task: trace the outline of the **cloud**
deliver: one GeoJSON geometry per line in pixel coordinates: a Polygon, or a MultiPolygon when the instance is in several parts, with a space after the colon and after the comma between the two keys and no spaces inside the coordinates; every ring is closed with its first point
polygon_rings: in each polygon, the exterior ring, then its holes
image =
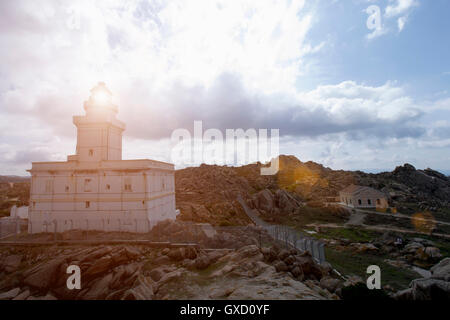
{"type": "Polygon", "coordinates": [[[392,4],[387,6],[385,10],[385,17],[390,18],[399,16],[409,12],[412,8],[417,6],[419,5],[418,1],[414,0],[389,0],[389,2],[394,4],[392,4]]]}
{"type": "Polygon", "coordinates": [[[399,32],[402,32],[405,26],[408,19],[410,13],[413,8],[419,6],[419,2],[415,0],[390,0],[391,4],[393,2],[395,3],[387,6],[385,10],[385,18],[393,18],[397,17],[397,27],[399,32]]]}
{"type": "Polygon", "coordinates": [[[373,3],[365,11],[369,16],[368,21],[375,21],[379,25],[375,28],[371,28],[372,32],[366,35],[367,40],[372,40],[388,33],[394,28],[401,32],[403,31],[408,20],[410,14],[415,7],[419,6],[419,0],[389,0],[389,4],[385,7],[383,16],[381,16],[381,8],[377,5],[376,1],[368,0],[369,3],[373,3]],[[397,25],[394,27],[394,23],[397,25]]]}
{"type": "Polygon", "coordinates": [[[400,33],[403,30],[407,20],[407,16],[398,18],[398,29],[400,33]]]}
{"type": "MultiPolygon", "coordinates": [[[[0,45],[8,50],[0,50],[0,126],[3,134],[0,138],[0,169],[8,171],[28,169],[30,161],[63,160],[75,151],[76,130],[72,123],[72,115],[83,114],[82,103],[88,98],[89,90],[99,81],[105,81],[113,92],[115,102],[119,107],[119,118],[127,123],[124,152],[134,158],[140,156],[164,158],[162,149],[173,130],[179,128],[192,129],[194,120],[203,120],[204,128],[279,128],[284,140],[307,140],[329,146],[328,154],[343,145],[378,141],[423,140],[431,143],[448,139],[445,129],[424,128],[422,120],[428,109],[408,95],[402,87],[393,82],[377,86],[348,81],[319,86],[307,91],[298,89],[298,80],[306,75],[310,57],[325,49],[327,44],[322,41],[314,42],[309,36],[317,14],[303,1],[171,1],[114,1],[102,2],[82,1],[43,1],[37,2],[19,1],[0,1],[0,45]],[[12,169],[14,162],[19,169],[12,169]]],[[[397,2],[391,2],[390,19],[401,19],[411,10],[395,9],[397,2]],[[393,16],[394,11],[403,12],[393,16]]],[[[442,108],[436,102],[431,108],[442,108]]]]}
{"type": "Polygon", "coordinates": [[[125,98],[130,102],[126,110],[122,111],[122,119],[131,124],[128,129],[128,134],[141,139],[160,139],[169,136],[175,128],[186,128],[191,130],[195,120],[202,120],[205,127],[217,128],[223,131],[228,128],[279,128],[281,136],[302,136],[315,137],[332,133],[347,133],[350,138],[361,139],[366,136],[384,137],[388,136],[403,137],[407,136],[418,137],[425,131],[416,123],[423,113],[422,108],[406,95],[403,89],[389,82],[379,87],[366,86],[349,80],[336,85],[319,86],[315,90],[288,95],[257,93],[249,90],[238,76],[231,74],[223,74],[209,87],[197,86],[191,87],[178,84],[166,89],[164,93],[158,92],[158,95],[146,94],[145,90],[137,92],[139,99],[125,98]]]}
{"type": "Polygon", "coordinates": [[[376,28],[375,30],[368,34],[366,36],[367,39],[370,40],[377,38],[388,33],[388,31],[387,29],[383,27],[378,27],[380,28],[376,28]]]}

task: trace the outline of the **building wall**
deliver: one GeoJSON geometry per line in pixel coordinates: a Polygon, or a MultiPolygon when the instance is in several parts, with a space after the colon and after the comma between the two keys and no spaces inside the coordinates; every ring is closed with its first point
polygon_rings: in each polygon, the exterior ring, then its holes
{"type": "Polygon", "coordinates": [[[173,170],[146,169],[122,170],[76,170],[38,171],[32,175],[30,210],[30,221],[29,232],[33,233],[57,230],[59,232],[71,229],[87,229],[92,230],[145,232],[160,220],[176,219],[174,174],[173,170]]]}
{"type": "Polygon", "coordinates": [[[118,128],[108,124],[100,126],[98,124],[94,125],[87,124],[78,126],[77,143],[77,154],[80,161],[90,161],[113,160],[121,160],[122,148],[122,131],[118,128]]]}
{"type": "Polygon", "coordinates": [[[386,198],[376,190],[365,190],[356,194],[340,192],[340,199],[341,203],[351,207],[360,208],[388,208],[388,203],[386,198]]]}

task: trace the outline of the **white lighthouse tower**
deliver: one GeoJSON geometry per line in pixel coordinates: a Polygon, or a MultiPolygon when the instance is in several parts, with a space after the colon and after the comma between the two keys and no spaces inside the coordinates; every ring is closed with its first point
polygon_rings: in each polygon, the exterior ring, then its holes
{"type": "Polygon", "coordinates": [[[110,231],[147,232],[159,221],[176,218],[175,199],[174,166],[168,163],[146,159],[138,160],[122,160],[122,134],[125,129],[125,124],[117,119],[118,108],[112,104],[111,93],[102,81],[92,89],[90,98],[84,104],[85,116],[73,116],[73,122],[77,128],[77,140],[76,155],[69,155],[66,162],[32,162],[32,169],[28,170],[32,176],[31,183],[29,217],[29,233],[54,232],[61,232],[72,229],[110,231]]]}

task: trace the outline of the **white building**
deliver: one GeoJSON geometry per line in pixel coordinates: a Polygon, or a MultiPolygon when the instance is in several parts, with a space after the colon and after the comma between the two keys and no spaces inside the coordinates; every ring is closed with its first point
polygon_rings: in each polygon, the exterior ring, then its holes
{"type": "Polygon", "coordinates": [[[388,202],[386,195],[379,191],[375,189],[368,187],[364,186],[350,185],[344,189],[339,192],[339,196],[341,204],[354,208],[378,208],[383,209],[389,207],[388,202]]]}
{"type": "Polygon", "coordinates": [[[73,117],[73,122],[77,128],[77,138],[76,155],[69,155],[66,162],[32,162],[32,169],[28,170],[32,176],[31,183],[29,215],[29,224],[28,228],[30,233],[61,231],[73,229],[111,231],[146,232],[160,220],[175,219],[178,212],[175,208],[175,188],[173,164],[150,160],[122,160],[122,133],[125,129],[125,124],[115,118],[119,109],[111,103],[111,93],[102,82],[91,90],[91,97],[84,104],[86,115],[73,117]]]}
{"type": "Polygon", "coordinates": [[[24,206],[18,207],[15,205],[11,208],[10,213],[10,217],[14,219],[28,219],[28,206],[24,206]]]}

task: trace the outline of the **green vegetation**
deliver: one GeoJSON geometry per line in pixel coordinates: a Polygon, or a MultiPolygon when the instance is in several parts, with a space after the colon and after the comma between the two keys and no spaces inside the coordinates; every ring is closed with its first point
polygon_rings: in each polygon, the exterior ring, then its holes
{"type": "Polygon", "coordinates": [[[436,220],[447,222],[450,222],[450,208],[446,207],[447,208],[441,208],[436,212],[432,213],[436,220]]]}
{"type": "Polygon", "coordinates": [[[409,219],[401,217],[390,216],[377,214],[378,213],[367,213],[364,222],[367,225],[373,226],[380,225],[386,225],[392,227],[393,227],[404,229],[413,230],[415,229],[413,223],[412,225],[411,219],[409,219]]]}
{"type": "Polygon", "coordinates": [[[12,186],[6,182],[0,182],[0,217],[9,216],[11,207],[15,205],[19,206],[28,205],[30,194],[29,192],[30,184],[29,182],[15,182],[12,186]]]}
{"type": "Polygon", "coordinates": [[[303,228],[305,225],[315,223],[330,223],[341,224],[345,223],[348,219],[348,212],[344,209],[337,207],[315,207],[303,206],[305,207],[300,207],[293,213],[289,215],[281,216],[276,217],[275,222],[283,224],[288,225],[295,228],[303,228]]]}
{"type": "Polygon", "coordinates": [[[381,236],[382,233],[375,231],[352,227],[353,228],[321,228],[321,232],[313,235],[317,238],[330,239],[347,239],[353,242],[368,242],[381,236]]]}
{"type": "MultiPolygon", "coordinates": [[[[418,203],[403,202],[399,202],[398,204],[397,202],[397,208],[400,213],[408,215],[412,215],[419,212],[423,212],[425,210],[420,209],[417,204],[418,203]]],[[[446,222],[450,222],[450,207],[443,207],[436,210],[438,211],[435,212],[431,212],[432,216],[437,220],[446,222]]]]}
{"type": "Polygon", "coordinates": [[[411,270],[395,267],[383,261],[388,257],[364,253],[353,253],[349,251],[338,251],[327,247],[325,249],[327,261],[331,263],[335,269],[339,271],[341,274],[350,275],[355,275],[359,276],[363,279],[367,279],[368,275],[366,272],[368,266],[373,265],[378,265],[381,270],[381,278],[382,286],[389,285],[398,290],[404,289],[408,287],[411,281],[421,277],[417,273],[411,270]]]}

